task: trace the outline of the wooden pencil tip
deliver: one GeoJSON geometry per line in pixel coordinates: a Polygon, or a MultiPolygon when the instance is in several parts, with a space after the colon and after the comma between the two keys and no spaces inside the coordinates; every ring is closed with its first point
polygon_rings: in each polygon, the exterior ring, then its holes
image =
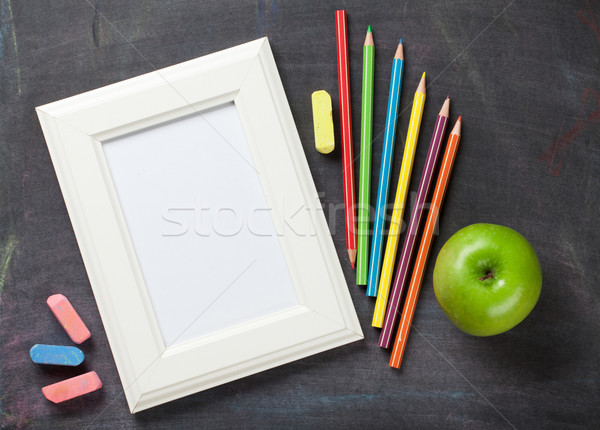
{"type": "Polygon", "coordinates": [[[373,34],[372,33],[370,30],[370,26],[369,25],[369,30],[366,34],[364,46],[374,46],[373,34]]]}
{"type": "Polygon", "coordinates": [[[459,116],[459,117],[454,126],[451,132],[451,134],[458,135],[456,136],[461,136],[461,120],[462,116],[459,116]]]}
{"type": "Polygon", "coordinates": [[[372,32],[371,28],[371,24],[370,26],[369,24],[367,32],[371,33],[372,32]]]}
{"type": "Polygon", "coordinates": [[[397,47],[396,54],[395,52],[394,59],[396,59],[404,60],[403,48],[403,44],[401,43],[399,43],[397,47]]]}
{"type": "Polygon", "coordinates": [[[439,113],[439,116],[442,116],[447,118],[449,115],[449,111],[450,99],[451,98],[447,97],[444,102],[442,107],[439,113]]]}
{"type": "Polygon", "coordinates": [[[425,93],[426,87],[426,77],[425,72],[424,72],[420,81],[419,85],[417,89],[417,92],[420,92],[425,93]]]}
{"type": "Polygon", "coordinates": [[[353,269],[355,268],[356,257],[357,255],[357,250],[355,249],[347,249],[348,253],[350,262],[353,269]]]}
{"type": "Polygon", "coordinates": [[[399,43],[399,45],[402,45],[403,44],[403,40],[404,39],[400,38],[399,43]]]}

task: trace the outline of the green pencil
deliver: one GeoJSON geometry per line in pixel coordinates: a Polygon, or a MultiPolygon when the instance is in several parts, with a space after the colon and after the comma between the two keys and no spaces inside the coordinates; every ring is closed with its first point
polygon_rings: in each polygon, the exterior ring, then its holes
{"type": "Polygon", "coordinates": [[[369,255],[369,225],[370,203],[371,154],[372,136],[373,110],[374,60],[375,48],[370,24],[366,36],[363,51],[362,107],[361,112],[361,144],[359,190],[358,226],[357,285],[367,285],[369,255]]]}

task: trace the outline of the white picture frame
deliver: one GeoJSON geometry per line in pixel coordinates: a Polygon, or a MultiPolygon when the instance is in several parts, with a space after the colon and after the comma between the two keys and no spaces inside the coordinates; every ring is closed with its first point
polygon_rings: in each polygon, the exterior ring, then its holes
{"type": "MultiPolygon", "coordinates": [[[[292,116],[267,38],[248,43],[36,108],[42,128],[131,412],[137,412],[197,392],[363,338],[360,327],[292,116]],[[235,105],[253,164],[271,215],[278,245],[290,278],[296,301],[294,305],[181,342],[167,345],[150,294],[122,204],[103,145],[195,115],[231,102],[235,105]]],[[[235,273],[234,266],[223,277],[224,282],[230,282],[235,273]]]]}

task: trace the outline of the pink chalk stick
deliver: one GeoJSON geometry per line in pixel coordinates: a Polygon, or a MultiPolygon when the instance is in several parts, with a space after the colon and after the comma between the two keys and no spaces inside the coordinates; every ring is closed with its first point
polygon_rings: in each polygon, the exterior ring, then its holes
{"type": "Polygon", "coordinates": [[[47,303],[53,313],[65,330],[73,342],[80,344],[90,337],[91,334],[73,307],[65,296],[61,294],[56,294],[51,296],[47,299],[47,303]]]}
{"type": "Polygon", "coordinates": [[[95,371],[93,371],[50,385],[43,387],[42,390],[43,395],[50,401],[54,403],[60,403],[71,399],[97,390],[102,387],[102,383],[95,371]]]}

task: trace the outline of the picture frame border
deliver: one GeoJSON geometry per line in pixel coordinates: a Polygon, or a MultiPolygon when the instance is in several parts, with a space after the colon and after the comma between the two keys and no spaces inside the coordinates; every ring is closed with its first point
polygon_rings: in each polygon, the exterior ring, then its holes
{"type": "Polygon", "coordinates": [[[295,125],[267,37],[35,108],[41,125],[129,406],[133,413],[252,374],[361,339],[363,335],[295,125]],[[103,142],[216,107],[232,101],[237,108],[252,157],[251,163],[258,173],[298,301],[297,305],[200,338],[166,347],[163,340],[102,148],[103,142]],[[290,217],[290,208],[301,208],[290,217]]]}

